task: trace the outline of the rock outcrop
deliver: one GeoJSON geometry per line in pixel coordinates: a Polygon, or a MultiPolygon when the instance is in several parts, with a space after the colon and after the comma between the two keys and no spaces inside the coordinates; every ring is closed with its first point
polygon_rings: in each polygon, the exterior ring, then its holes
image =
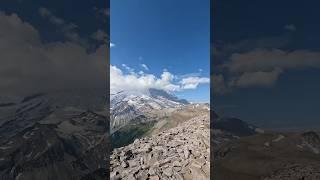
{"type": "Polygon", "coordinates": [[[208,114],[199,116],[186,121],[176,127],[154,135],[140,139],[135,140],[134,143],[124,147],[118,148],[113,150],[110,161],[110,178],[114,180],[117,179],[139,179],[144,180],[148,179],[152,180],[165,179],[194,179],[201,180],[210,179],[210,137],[209,112],[208,114]]]}

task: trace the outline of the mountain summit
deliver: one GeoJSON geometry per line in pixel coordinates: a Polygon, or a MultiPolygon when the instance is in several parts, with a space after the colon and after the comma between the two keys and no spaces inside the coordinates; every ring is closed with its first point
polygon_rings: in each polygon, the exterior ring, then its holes
{"type": "Polygon", "coordinates": [[[184,104],[189,104],[189,102],[188,101],[184,99],[180,99],[174,95],[167,92],[167,91],[151,88],[149,90],[150,96],[155,98],[162,97],[172,101],[177,102],[184,104]]]}
{"type": "Polygon", "coordinates": [[[132,120],[140,116],[145,116],[159,110],[177,108],[189,104],[188,100],[180,99],[174,95],[166,91],[158,89],[150,88],[146,92],[142,93],[126,91],[122,91],[110,95],[110,122],[111,132],[117,129],[122,127],[127,124],[132,120]]]}

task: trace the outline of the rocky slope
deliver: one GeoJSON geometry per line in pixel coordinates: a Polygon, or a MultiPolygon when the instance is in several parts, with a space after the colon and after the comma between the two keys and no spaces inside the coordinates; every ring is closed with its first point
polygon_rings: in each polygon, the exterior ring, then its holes
{"type": "Polygon", "coordinates": [[[264,179],[268,180],[275,179],[297,179],[319,179],[320,165],[320,157],[318,153],[319,143],[319,136],[316,132],[298,133],[286,133],[267,132],[249,136],[230,139],[222,143],[216,144],[213,148],[213,177],[216,179],[224,179],[255,180],[264,179]]]}
{"type": "Polygon", "coordinates": [[[192,118],[180,124],[176,127],[172,128],[145,138],[135,140],[134,143],[124,147],[118,148],[113,150],[110,161],[111,179],[148,179],[152,180],[163,179],[195,179],[199,180],[210,179],[210,126],[209,113],[207,113],[202,115],[192,118]]]}
{"type": "Polygon", "coordinates": [[[316,180],[320,179],[320,169],[318,165],[304,164],[305,165],[299,164],[289,164],[284,167],[274,172],[270,177],[264,178],[262,179],[265,180],[316,180]]]}
{"type": "Polygon", "coordinates": [[[216,113],[212,112],[215,118],[211,120],[211,147],[212,147],[211,156],[213,161],[212,166],[211,177],[215,179],[260,180],[311,180],[320,179],[320,140],[319,133],[315,132],[280,132],[264,131],[237,118],[220,118],[216,113]]]}

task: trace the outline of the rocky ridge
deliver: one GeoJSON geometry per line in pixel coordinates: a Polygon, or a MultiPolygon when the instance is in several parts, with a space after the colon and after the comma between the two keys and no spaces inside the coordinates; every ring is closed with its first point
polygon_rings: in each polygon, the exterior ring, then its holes
{"type": "Polygon", "coordinates": [[[136,140],[131,144],[127,146],[119,148],[113,150],[110,161],[110,179],[148,179],[152,180],[163,179],[194,179],[201,180],[210,179],[210,135],[209,114],[206,114],[192,118],[182,123],[176,127],[170,129],[151,136],[136,140]]]}
{"type": "Polygon", "coordinates": [[[256,180],[260,179],[269,180],[313,180],[320,179],[320,167],[319,163],[320,157],[318,152],[319,142],[319,135],[315,132],[307,132],[303,133],[297,132],[283,132],[279,133],[273,132],[267,132],[263,134],[258,134],[251,136],[236,138],[228,137],[220,132],[213,135],[216,140],[218,136],[221,140],[213,145],[214,171],[212,176],[216,179],[223,179],[256,180]]]}

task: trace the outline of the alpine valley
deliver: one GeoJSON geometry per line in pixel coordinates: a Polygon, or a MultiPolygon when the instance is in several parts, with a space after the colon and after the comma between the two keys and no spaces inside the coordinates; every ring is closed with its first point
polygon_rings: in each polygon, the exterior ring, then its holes
{"type": "Polygon", "coordinates": [[[176,96],[166,91],[157,89],[149,89],[142,93],[123,91],[118,92],[111,95],[110,118],[111,138],[113,149],[110,161],[111,179],[196,179],[203,180],[210,179],[210,111],[209,104],[205,103],[191,103],[186,100],[177,98],[176,96]]]}

